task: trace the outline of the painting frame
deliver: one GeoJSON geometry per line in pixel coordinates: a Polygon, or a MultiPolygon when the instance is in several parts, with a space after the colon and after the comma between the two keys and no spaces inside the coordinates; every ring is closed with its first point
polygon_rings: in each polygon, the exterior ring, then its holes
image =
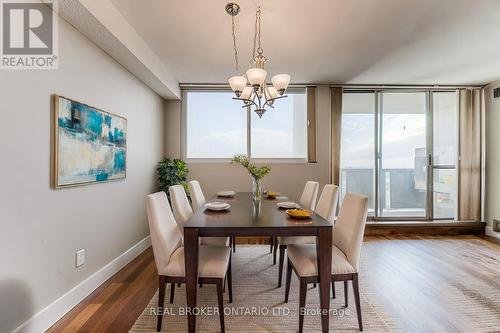
{"type": "Polygon", "coordinates": [[[52,143],[51,159],[52,165],[51,170],[52,188],[57,189],[67,188],[105,183],[125,180],[127,177],[127,164],[128,160],[127,145],[128,123],[127,118],[111,112],[106,111],[74,99],[57,94],[52,94],[52,133],[51,139],[52,143]],[[60,102],[61,98],[71,103],[75,103],[99,112],[106,115],[119,118],[124,121],[125,133],[125,142],[124,146],[125,154],[125,165],[123,173],[123,176],[104,180],[85,181],[63,184],[61,184],[59,175],[60,153],[60,129],[59,122],[60,102]]]}

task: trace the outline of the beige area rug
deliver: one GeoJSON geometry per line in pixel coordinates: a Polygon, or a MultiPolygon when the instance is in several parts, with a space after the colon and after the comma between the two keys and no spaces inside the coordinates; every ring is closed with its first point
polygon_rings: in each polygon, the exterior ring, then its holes
{"type": "MultiPolygon", "coordinates": [[[[293,273],[292,278],[289,303],[284,303],[285,280],[286,266],[284,270],[283,283],[282,288],[277,288],[278,265],[272,265],[272,257],[269,253],[269,246],[237,246],[237,252],[232,256],[233,272],[233,303],[228,303],[227,291],[225,296],[225,322],[226,332],[291,332],[298,331],[298,280],[293,273]]],[[[349,294],[349,308],[344,308],[343,282],[336,282],[336,299],[331,299],[330,331],[358,331],[356,312],[351,288],[349,294]]],[[[182,306],[186,305],[185,289],[183,285],[175,290],[175,299],[173,304],[169,304],[169,285],[166,291],[165,307],[170,315],[165,315],[163,319],[162,332],[187,332],[187,320],[185,315],[181,314],[182,306]]],[[[363,282],[361,281],[361,296],[364,331],[386,332],[392,330],[381,316],[371,304],[363,292],[363,282]]],[[[154,332],[156,327],[156,317],[154,313],[157,303],[157,293],[137,320],[130,332],[154,332]]],[[[206,285],[198,291],[198,307],[209,311],[218,306],[215,287],[211,285],[206,285]]],[[[218,315],[205,314],[197,316],[197,332],[219,332],[220,328],[218,315]]],[[[304,332],[319,332],[321,328],[320,314],[309,314],[304,318],[304,332]]],[[[312,313],[319,309],[318,289],[311,286],[307,294],[306,307],[312,313]]]]}

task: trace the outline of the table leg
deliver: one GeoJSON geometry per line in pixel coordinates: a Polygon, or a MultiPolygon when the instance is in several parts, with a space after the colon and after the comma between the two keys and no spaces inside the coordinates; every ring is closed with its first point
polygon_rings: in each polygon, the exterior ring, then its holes
{"type": "Polygon", "coordinates": [[[319,228],[317,240],[318,275],[319,277],[319,292],[321,312],[322,332],[329,332],[329,319],[330,297],[331,266],[332,254],[332,232],[331,228],[319,228]]]}
{"type": "Polygon", "coordinates": [[[188,332],[194,333],[196,328],[196,317],[193,313],[193,309],[196,309],[197,296],[198,274],[198,236],[199,230],[194,228],[184,228],[184,246],[185,264],[186,286],[187,306],[188,314],[188,332]]]}

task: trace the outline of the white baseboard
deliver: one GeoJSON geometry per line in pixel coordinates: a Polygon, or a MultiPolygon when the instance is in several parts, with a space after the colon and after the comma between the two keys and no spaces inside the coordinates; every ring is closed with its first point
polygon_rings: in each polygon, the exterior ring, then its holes
{"type": "Polygon", "coordinates": [[[486,235],[499,239],[500,239],[500,232],[495,232],[491,226],[486,226],[486,230],[485,231],[486,235]]]}
{"type": "Polygon", "coordinates": [[[108,279],[141,253],[151,245],[150,236],[147,236],[129,249],[93,274],[49,305],[14,330],[13,333],[37,333],[44,332],[49,328],[80,302],[108,279]]]}

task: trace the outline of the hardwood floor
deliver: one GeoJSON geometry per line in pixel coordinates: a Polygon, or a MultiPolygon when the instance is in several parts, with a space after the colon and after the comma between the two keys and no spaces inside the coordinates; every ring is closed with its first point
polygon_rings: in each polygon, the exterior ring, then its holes
{"type": "MultiPolygon", "coordinates": [[[[366,236],[362,257],[362,266],[364,270],[359,276],[370,286],[372,305],[395,323],[400,331],[466,331],[471,320],[480,321],[483,313],[499,312],[500,274],[500,246],[487,240],[474,236],[366,236]],[[477,300],[474,309],[462,309],[460,300],[463,296],[477,300]],[[463,314],[470,310],[470,316],[463,314]]],[[[89,296],[47,331],[50,332],[127,332],[153,296],[157,288],[157,275],[151,248],[149,248],[89,296]]]]}
{"type": "Polygon", "coordinates": [[[128,332],[158,288],[158,277],[151,247],[150,247],[92,293],[48,330],[48,332],[128,332]]]}

